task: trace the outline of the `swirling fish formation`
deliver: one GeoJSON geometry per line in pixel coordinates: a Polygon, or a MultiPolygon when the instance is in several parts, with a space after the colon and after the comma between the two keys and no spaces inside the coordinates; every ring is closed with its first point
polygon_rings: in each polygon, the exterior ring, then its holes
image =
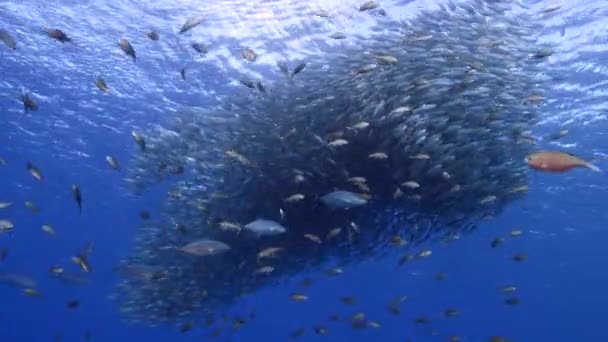
{"type": "Polygon", "coordinates": [[[277,71],[286,78],[269,88],[243,81],[256,96],[236,96],[219,108],[189,108],[176,115],[165,127],[138,135],[139,148],[129,178],[139,193],[158,181],[180,175],[170,189],[160,220],[150,220],[138,231],[134,250],[124,263],[133,269],[156,270],[155,276],[128,277],[119,284],[116,294],[126,318],[166,324],[199,313],[210,312],[242,295],[305,269],[324,265],[329,258],[346,264],[374,254],[397,241],[415,243],[434,238],[455,239],[481,219],[493,215],[527,191],[525,156],[529,153],[531,139],[528,132],[537,120],[537,99],[543,98],[547,80],[542,66],[550,47],[537,45],[535,20],[523,11],[510,11],[515,5],[479,0],[422,12],[415,20],[400,23],[384,21],[374,37],[356,40],[356,44],[317,57],[313,62],[290,65],[281,62],[277,71]]]}

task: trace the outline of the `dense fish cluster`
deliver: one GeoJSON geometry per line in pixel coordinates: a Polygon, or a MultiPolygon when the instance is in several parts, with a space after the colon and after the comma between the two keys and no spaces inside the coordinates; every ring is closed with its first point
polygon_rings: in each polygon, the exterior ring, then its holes
{"type": "Polygon", "coordinates": [[[414,244],[431,238],[452,239],[475,226],[479,219],[495,215],[507,203],[527,192],[526,157],[532,142],[528,132],[537,120],[537,106],[543,99],[547,79],[540,68],[552,49],[537,44],[535,19],[520,8],[516,15],[506,2],[477,0],[426,11],[409,22],[383,22],[373,37],[351,37],[356,43],[319,56],[307,63],[280,63],[277,73],[285,79],[268,87],[245,80],[243,90],[253,94],[231,98],[219,107],[184,109],[162,128],[132,134],[138,146],[135,169],[130,170],[130,180],[139,193],[159,181],[174,178],[160,219],[146,221],[137,234],[135,249],[120,268],[125,276],[116,293],[122,311],[130,320],[160,323],[174,322],[197,313],[211,312],[243,294],[308,268],[351,262],[380,251],[397,242],[414,244]]]}

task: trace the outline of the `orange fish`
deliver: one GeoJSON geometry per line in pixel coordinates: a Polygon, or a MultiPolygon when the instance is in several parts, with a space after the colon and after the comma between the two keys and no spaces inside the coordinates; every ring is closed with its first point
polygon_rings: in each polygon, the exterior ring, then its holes
{"type": "Polygon", "coordinates": [[[562,152],[542,151],[531,154],[525,158],[529,166],[535,169],[548,172],[564,172],[576,167],[585,167],[597,172],[601,171],[598,167],[588,162],[573,155],[562,152]]]}

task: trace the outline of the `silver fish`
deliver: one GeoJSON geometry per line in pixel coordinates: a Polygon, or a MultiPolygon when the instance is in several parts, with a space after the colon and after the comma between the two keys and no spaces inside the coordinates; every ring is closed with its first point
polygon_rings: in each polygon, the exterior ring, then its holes
{"type": "Polygon", "coordinates": [[[277,235],[285,233],[288,230],[283,226],[275,221],[264,219],[258,219],[245,225],[244,228],[255,233],[259,235],[277,235]]]}
{"type": "Polygon", "coordinates": [[[352,192],[342,190],[338,190],[325,195],[320,199],[322,203],[331,208],[346,209],[359,206],[365,205],[368,201],[357,194],[352,192]]]}
{"type": "Polygon", "coordinates": [[[177,249],[184,253],[196,256],[207,256],[220,254],[226,252],[231,249],[228,245],[222,242],[213,240],[206,239],[202,239],[187,244],[177,249]]]}

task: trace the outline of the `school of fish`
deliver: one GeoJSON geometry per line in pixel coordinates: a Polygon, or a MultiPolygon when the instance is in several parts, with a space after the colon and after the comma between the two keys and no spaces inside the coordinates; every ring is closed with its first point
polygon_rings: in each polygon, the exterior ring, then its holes
{"type": "MultiPolygon", "coordinates": [[[[508,10],[518,6],[503,1],[475,1],[443,4],[439,10],[424,11],[413,20],[402,22],[382,20],[371,38],[348,37],[357,42],[299,62],[280,61],[276,68],[280,80],[271,84],[242,78],[244,96],[235,96],[216,108],[184,108],[161,128],[133,134],[139,147],[128,177],[136,193],[143,193],[150,185],[175,177],[160,218],[144,222],[136,237],[136,246],[124,263],[168,271],[142,284],[140,277],[125,280],[118,285],[116,296],[126,317],[136,321],[171,323],[200,312],[211,313],[252,291],[309,268],[322,268],[327,257],[338,258],[344,263],[354,262],[396,243],[419,242],[430,238],[450,239],[473,229],[478,220],[496,215],[508,203],[527,193],[527,167],[525,160],[534,142],[530,135],[550,79],[543,67],[552,47],[537,42],[538,23],[524,11],[514,14],[508,10]],[[183,250],[196,241],[201,248],[199,252],[178,253],[167,244],[183,250]],[[213,249],[214,243],[227,247],[213,249]]],[[[252,49],[244,49],[243,58],[253,62],[257,58],[252,49]]]]}

